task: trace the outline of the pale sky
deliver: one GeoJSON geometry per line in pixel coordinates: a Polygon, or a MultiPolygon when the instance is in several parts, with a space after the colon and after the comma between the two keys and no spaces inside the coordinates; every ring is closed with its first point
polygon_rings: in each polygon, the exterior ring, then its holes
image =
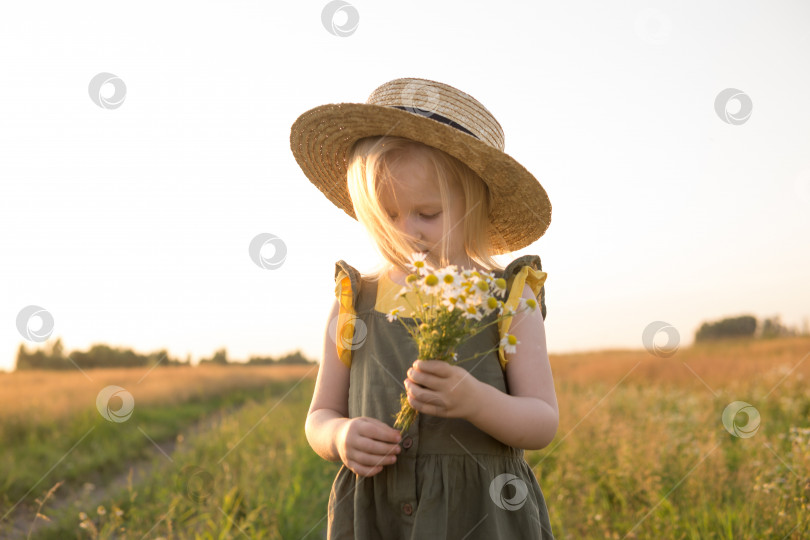
{"type": "MultiPolygon", "coordinates": [[[[327,0],[284,2],[143,2],[129,7],[105,2],[4,4],[0,13],[0,369],[10,369],[22,338],[15,320],[25,306],[40,306],[53,316],[54,332],[70,351],[101,343],[198,359],[226,346],[231,360],[301,351],[312,359],[321,359],[326,321],[334,298],[334,263],[341,258],[362,271],[377,257],[362,227],[329,202],[303,175],[289,149],[289,129],[299,114],[322,103],[364,102],[377,86],[397,77],[422,77],[450,84],[476,97],[496,116],[505,131],[506,151],[539,179],[553,203],[552,223],[544,236],[527,248],[498,258],[504,264],[523,254],[539,254],[547,274],[547,346],[551,354],[605,348],[641,348],[644,327],[661,320],[677,328],[685,346],[703,321],[738,315],[781,316],[783,323],[799,327],[810,314],[810,212],[810,70],[810,4],[804,1],[764,2],[407,2],[353,1],[333,18],[340,28],[352,10],[360,17],[356,28],[342,36],[328,32],[321,19],[327,0]],[[251,240],[260,233],[276,234],[287,245],[287,260],[277,269],[260,269],[247,254],[251,240]],[[126,84],[123,104],[113,109],[100,108],[88,95],[91,79],[106,71],[126,84]],[[714,103],[725,89],[737,89],[752,103],[751,115],[737,125],[721,120],[714,103]]],[[[743,102],[731,99],[724,111],[736,115],[743,102]]]]}

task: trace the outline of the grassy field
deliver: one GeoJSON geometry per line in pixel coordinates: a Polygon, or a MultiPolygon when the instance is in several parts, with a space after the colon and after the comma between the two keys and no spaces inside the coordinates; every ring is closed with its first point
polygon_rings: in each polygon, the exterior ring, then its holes
{"type": "MultiPolygon", "coordinates": [[[[325,462],[308,447],[303,428],[317,370],[309,366],[283,368],[211,368],[158,368],[147,374],[145,370],[110,370],[81,373],[27,373],[0,375],[0,518],[0,538],[24,538],[42,502],[32,538],[249,538],[322,539],[329,490],[340,464],[325,462]],[[132,393],[136,405],[130,419],[116,423],[103,419],[96,406],[98,390],[113,383],[132,393]]],[[[810,337],[704,345],[681,350],[666,360],[642,351],[611,351],[551,356],[562,422],[554,442],[544,450],[525,452],[545,494],[556,538],[795,539],[810,537],[810,337]],[[761,415],[758,430],[734,435],[726,429],[743,428],[749,419],[744,412],[723,423],[723,410],[736,400],[750,404],[761,415]]]]}

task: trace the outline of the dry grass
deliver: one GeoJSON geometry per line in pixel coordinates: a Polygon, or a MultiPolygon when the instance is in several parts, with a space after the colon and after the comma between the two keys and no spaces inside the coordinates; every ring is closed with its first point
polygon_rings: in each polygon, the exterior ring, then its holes
{"type": "Polygon", "coordinates": [[[173,404],[185,402],[195,397],[204,397],[237,389],[260,387],[269,381],[296,380],[305,377],[316,377],[318,365],[242,366],[227,366],[206,365],[195,367],[158,367],[149,372],[149,368],[116,368],[87,370],[83,373],[79,371],[23,371],[0,374],[0,423],[13,418],[27,417],[31,418],[46,417],[51,420],[65,418],[78,411],[95,407],[95,400],[100,390],[110,385],[121,386],[131,393],[138,404],[173,404]]]}
{"type": "Polygon", "coordinates": [[[556,384],[584,385],[599,382],[607,384],[616,384],[626,375],[625,383],[635,384],[661,385],[665,387],[696,388],[708,386],[715,390],[730,386],[738,387],[756,383],[757,386],[769,383],[775,384],[784,378],[786,383],[810,379],[810,359],[801,361],[810,354],[810,336],[769,340],[749,340],[702,344],[678,350],[671,358],[658,358],[643,350],[608,350],[573,354],[549,355],[556,384]]]}
{"type": "Polygon", "coordinates": [[[550,448],[527,454],[549,499],[556,531],[564,538],[723,538],[746,537],[803,538],[808,531],[807,519],[810,514],[810,443],[807,439],[809,401],[806,382],[810,375],[810,337],[716,343],[682,349],[670,358],[657,358],[644,351],[605,351],[551,356],[560,409],[560,428],[550,448]],[[727,432],[720,418],[725,407],[735,400],[753,404],[763,417],[760,430],[751,438],[736,438],[727,432]],[[677,534],[673,532],[673,523],[680,523],[677,534]]]}

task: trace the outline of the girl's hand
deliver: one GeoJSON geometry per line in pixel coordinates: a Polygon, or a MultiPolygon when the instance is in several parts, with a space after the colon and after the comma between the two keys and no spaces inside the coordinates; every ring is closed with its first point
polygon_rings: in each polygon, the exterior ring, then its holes
{"type": "Polygon", "coordinates": [[[396,463],[396,456],[401,450],[399,444],[400,432],[377,419],[369,417],[356,417],[346,421],[338,431],[336,438],[336,447],[342,461],[349,469],[361,476],[373,476],[380,472],[385,465],[396,463]]]}
{"type": "Polygon", "coordinates": [[[422,413],[441,417],[466,419],[472,416],[478,404],[476,398],[479,381],[466,370],[458,366],[451,365],[441,360],[417,360],[407,373],[408,378],[404,381],[409,401],[412,407],[422,413]]]}

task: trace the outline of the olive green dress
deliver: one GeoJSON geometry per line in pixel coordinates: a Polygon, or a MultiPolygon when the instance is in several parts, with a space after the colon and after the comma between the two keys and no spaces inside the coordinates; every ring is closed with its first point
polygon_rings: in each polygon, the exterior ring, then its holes
{"type": "MultiPolygon", "coordinates": [[[[360,476],[342,464],[334,481],[328,504],[327,539],[397,540],[402,539],[553,539],[548,511],[543,494],[534,473],[524,458],[522,450],[502,443],[463,419],[432,416],[420,413],[401,441],[402,450],[394,464],[384,466],[382,471],[371,477],[360,476]]],[[[336,263],[335,275],[348,276],[343,282],[351,285],[350,297],[355,316],[363,323],[355,322],[347,349],[351,359],[340,358],[350,365],[349,417],[371,416],[393,427],[407,370],[417,358],[417,348],[399,319],[389,323],[385,313],[375,310],[378,282],[364,279],[357,270],[341,260],[336,263]]],[[[459,365],[481,380],[508,394],[506,375],[497,351],[459,365]]],[[[464,343],[457,351],[461,359],[496,346],[500,339],[498,325],[494,324],[464,343]]],[[[525,266],[541,271],[539,256],[527,255],[515,260],[495,275],[506,278],[510,288],[518,271],[525,266]]],[[[538,301],[545,319],[545,289],[541,287],[538,301]]],[[[492,321],[497,315],[493,313],[483,321],[492,321]]]]}

